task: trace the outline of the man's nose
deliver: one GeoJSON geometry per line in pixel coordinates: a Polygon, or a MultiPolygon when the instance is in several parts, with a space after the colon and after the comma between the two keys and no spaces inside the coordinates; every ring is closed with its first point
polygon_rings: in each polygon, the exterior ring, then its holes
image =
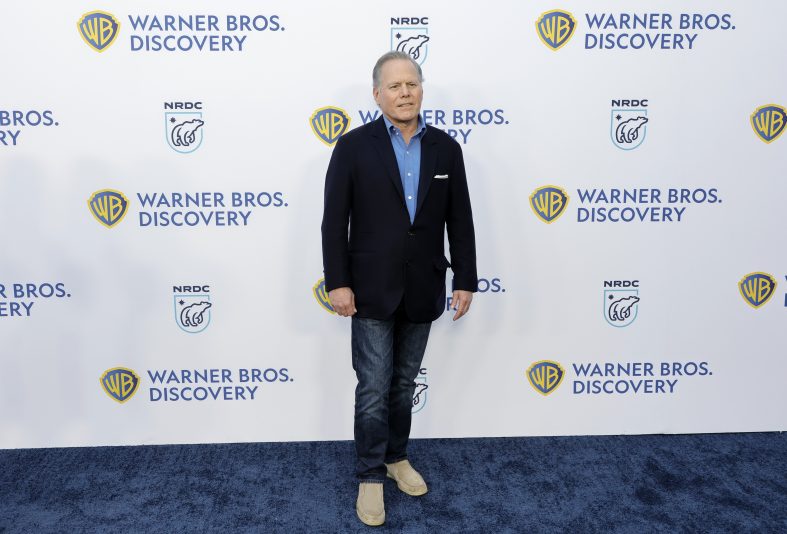
{"type": "Polygon", "coordinates": [[[411,95],[410,88],[403,84],[400,94],[403,97],[407,97],[411,95]]]}

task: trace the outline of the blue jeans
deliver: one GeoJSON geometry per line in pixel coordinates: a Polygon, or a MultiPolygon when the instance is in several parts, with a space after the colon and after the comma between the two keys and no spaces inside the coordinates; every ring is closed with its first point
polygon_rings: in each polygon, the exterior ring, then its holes
{"type": "Polygon", "coordinates": [[[352,317],[352,362],[358,381],[355,393],[355,417],[354,432],[357,457],[356,472],[360,481],[384,481],[386,476],[385,463],[393,463],[407,458],[407,447],[411,425],[411,411],[416,378],[419,372],[428,339],[431,323],[413,323],[408,320],[400,308],[392,319],[384,320],[352,317]]]}

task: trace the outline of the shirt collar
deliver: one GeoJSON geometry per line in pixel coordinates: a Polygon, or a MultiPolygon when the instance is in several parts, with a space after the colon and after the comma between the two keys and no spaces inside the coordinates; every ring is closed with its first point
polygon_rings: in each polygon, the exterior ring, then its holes
{"type": "MultiPolygon", "coordinates": [[[[419,113],[418,118],[417,129],[413,137],[419,137],[423,135],[426,130],[426,126],[421,115],[419,113]]],[[[383,113],[383,117],[386,127],[387,131],[391,134],[395,132],[399,132],[399,129],[389,121],[389,120],[383,113]]]]}

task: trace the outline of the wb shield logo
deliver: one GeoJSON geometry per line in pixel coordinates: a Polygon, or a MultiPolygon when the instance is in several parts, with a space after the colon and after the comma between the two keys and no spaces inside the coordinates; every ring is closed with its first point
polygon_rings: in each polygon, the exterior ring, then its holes
{"type": "Polygon", "coordinates": [[[638,312],[638,305],[640,298],[636,289],[618,289],[614,290],[604,290],[604,317],[609,324],[616,327],[626,327],[633,323],[637,316],[638,312]]]}
{"type": "Polygon", "coordinates": [[[91,213],[95,219],[107,228],[111,228],[118,224],[125,216],[128,210],[129,202],[127,198],[121,192],[109,189],[94,192],[88,200],[88,205],[91,213]]]}
{"type": "Polygon", "coordinates": [[[330,302],[325,286],[325,282],[324,278],[320,278],[317,282],[313,287],[313,294],[315,298],[322,308],[332,314],[336,313],[330,302]]]}
{"type": "Polygon", "coordinates": [[[93,11],[83,15],[78,22],[78,29],[82,38],[90,47],[101,53],[114,43],[119,31],[119,23],[112,14],[101,11],[93,11]]]}
{"type": "Polygon", "coordinates": [[[140,378],[133,370],[121,367],[117,367],[105,371],[101,377],[100,382],[103,389],[112,399],[120,403],[124,403],[130,399],[137,391],[140,383],[140,378]]]}
{"type": "Polygon", "coordinates": [[[566,372],[559,363],[547,360],[544,360],[533,363],[527,371],[527,377],[532,387],[541,394],[545,396],[550,394],[555,391],[562,381],[566,372]]]}
{"type": "Polygon", "coordinates": [[[646,135],[648,119],[646,109],[639,109],[635,110],[627,109],[611,109],[611,135],[613,143],[619,148],[625,150],[631,150],[640,146],[644,140],[646,135]]]}
{"type": "Polygon", "coordinates": [[[558,10],[552,10],[542,14],[536,22],[537,33],[542,42],[551,49],[555,51],[564,46],[572,37],[576,28],[576,22],[573,16],[570,12],[558,10]]]}
{"type": "Polygon", "coordinates": [[[201,112],[165,112],[165,123],[167,142],[172,149],[180,153],[190,153],[195,151],[201,146],[203,139],[203,133],[202,128],[204,124],[201,112]]]}
{"type": "Polygon", "coordinates": [[[310,125],[313,132],[322,142],[329,146],[334,145],[338,140],[349,128],[351,120],[346,111],[337,107],[328,106],[316,110],[310,118],[310,125]]]}
{"type": "Polygon", "coordinates": [[[427,27],[421,27],[415,28],[411,27],[403,28],[391,28],[391,50],[403,52],[411,56],[419,65],[423,65],[427,56],[429,36],[427,27]]]}
{"type": "Polygon", "coordinates": [[[174,294],[175,314],[175,319],[179,327],[183,330],[189,333],[198,333],[204,331],[208,326],[210,322],[212,305],[210,301],[210,295],[206,294],[199,295],[191,294],[174,294]]]}
{"type": "Polygon", "coordinates": [[[530,197],[530,204],[531,208],[538,218],[544,222],[550,224],[559,218],[564,212],[569,201],[569,197],[563,189],[556,186],[548,185],[536,189],[530,197]]]}
{"type": "Polygon", "coordinates": [[[758,137],[766,143],[770,143],[778,138],[784,131],[787,124],[787,112],[784,107],[774,104],[758,107],[751,116],[751,125],[758,137]]]}
{"type": "Polygon", "coordinates": [[[747,275],[742,278],[738,285],[740,293],[744,300],[751,306],[756,309],[768,302],[775,292],[777,284],[775,278],[769,274],[761,272],[755,272],[747,275]]]}

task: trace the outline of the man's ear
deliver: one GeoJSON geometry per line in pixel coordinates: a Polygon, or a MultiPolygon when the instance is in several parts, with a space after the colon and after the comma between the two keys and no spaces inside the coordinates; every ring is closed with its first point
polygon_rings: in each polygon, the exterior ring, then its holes
{"type": "Polygon", "coordinates": [[[378,97],[379,95],[379,88],[375,87],[373,87],[373,97],[375,101],[379,105],[378,97]]]}

